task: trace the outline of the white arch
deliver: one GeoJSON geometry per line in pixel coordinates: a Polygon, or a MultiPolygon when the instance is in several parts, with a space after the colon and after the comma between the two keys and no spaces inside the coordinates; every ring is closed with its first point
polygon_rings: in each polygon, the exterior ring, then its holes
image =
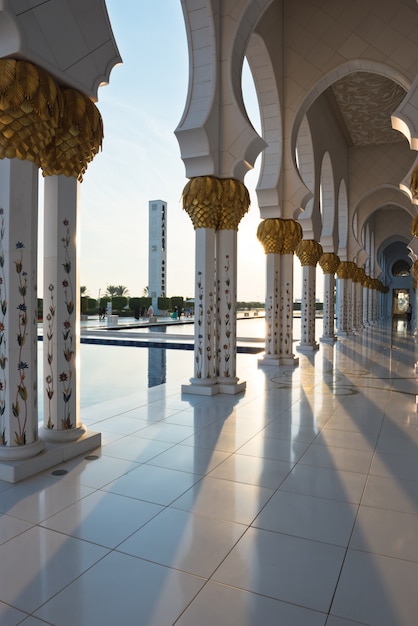
{"type": "Polygon", "coordinates": [[[335,192],[334,187],[334,177],[331,159],[329,153],[325,152],[322,159],[320,181],[320,210],[322,222],[322,228],[320,242],[325,252],[335,252],[335,246],[338,239],[335,226],[336,222],[335,192]]]}
{"type": "Polygon", "coordinates": [[[324,76],[316,83],[307,95],[299,107],[296,114],[292,131],[292,151],[295,151],[299,127],[310,106],[318,97],[323,92],[335,82],[348,75],[359,72],[368,72],[384,76],[400,85],[407,91],[410,89],[410,82],[405,75],[392,67],[382,63],[363,59],[352,59],[340,65],[324,76]]]}
{"type": "Polygon", "coordinates": [[[262,217],[269,217],[268,210],[273,211],[276,218],[279,207],[278,185],[283,153],[283,134],[280,102],[273,65],[266,46],[262,38],[256,34],[252,34],[246,52],[246,56],[254,81],[260,109],[262,135],[267,144],[262,154],[262,160],[259,179],[257,185],[257,195],[260,211],[262,217]]]}
{"type": "Polygon", "coordinates": [[[337,216],[338,214],[338,255],[342,261],[347,261],[348,232],[348,196],[345,181],[342,179],[339,186],[338,195],[337,216]]]}

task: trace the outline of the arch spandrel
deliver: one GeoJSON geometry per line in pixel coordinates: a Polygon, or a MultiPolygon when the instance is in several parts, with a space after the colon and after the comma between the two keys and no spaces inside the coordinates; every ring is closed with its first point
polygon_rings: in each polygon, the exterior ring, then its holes
{"type": "Polygon", "coordinates": [[[407,139],[412,150],[418,150],[418,126],[417,115],[416,113],[418,109],[418,75],[409,91],[395,112],[391,115],[392,127],[402,133],[407,139]]]}
{"type": "MultiPolygon", "coordinates": [[[[416,211],[406,195],[394,186],[385,186],[375,189],[364,197],[362,201],[358,204],[353,213],[352,223],[354,223],[354,216],[357,215],[357,231],[353,233],[356,239],[360,240],[363,231],[366,223],[371,218],[369,217],[385,207],[392,206],[405,211],[408,216],[409,222],[409,228],[416,211]]],[[[398,223],[395,228],[398,230],[398,223]]]]}
{"type": "Polygon", "coordinates": [[[186,176],[190,178],[201,175],[215,175],[221,178],[233,177],[242,180],[247,172],[253,167],[257,157],[267,144],[254,129],[247,115],[242,96],[241,83],[242,67],[246,48],[255,24],[272,0],[262,0],[256,4],[252,2],[234,3],[229,0],[221,3],[214,0],[198,8],[189,0],[182,0],[188,42],[190,63],[188,95],[183,115],[175,133],[180,146],[182,159],[186,167],[186,176]],[[234,19],[225,20],[225,15],[233,15],[234,19]],[[228,85],[228,89],[221,89],[222,84],[228,85]]]}
{"type": "Polygon", "coordinates": [[[2,0],[0,7],[0,34],[7,28],[8,36],[0,39],[1,56],[27,60],[39,66],[51,74],[59,84],[76,89],[96,102],[98,98],[97,92],[100,85],[109,82],[110,73],[115,65],[122,62],[112,31],[106,7],[105,0],[62,0],[58,3],[46,2],[19,3],[12,0],[2,0]]]}
{"type": "Polygon", "coordinates": [[[280,217],[280,211],[279,184],[282,160],[283,144],[282,140],[283,136],[282,121],[280,101],[274,69],[272,60],[265,42],[258,34],[252,34],[246,51],[246,55],[252,74],[260,110],[262,133],[267,145],[263,152],[259,178],[256,189],[261,218],[280,217]]]}

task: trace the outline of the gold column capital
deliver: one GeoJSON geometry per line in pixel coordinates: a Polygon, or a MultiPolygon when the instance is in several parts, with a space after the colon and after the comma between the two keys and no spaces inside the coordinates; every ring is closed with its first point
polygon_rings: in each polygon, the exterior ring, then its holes
{"type": "Polygon", "coordinates": [[[238,230],[239,223],[250,207],[250,198],[249,193],[244,184],[235,179],[219,179],[213,176],[200,176],[190,179],[184,188],[182,196],[183,208],[191,218],[194,228],[211,228],[217,230],[238,230]]]}
{"type": "MultiPolygon", "coordinates": [[[[413,219],[411,226],[411,232],[414,237],[418,237],[418,213],[413,219]]],[[[418,186],[417,189],[417,196],[413,196],[415,199],[415,197],[418,198],[418,186]]]]}
{"type": "Polygon", "coordinates": [[[323,253],[323,250],[321,244],[314,240],[302,240],[296,245],[295,252],[298,257],[300,261],[302,266],[307,266],[316,267],[317,264],[323,253]]]}
{"type": "Polygon", "coordinates": [[[50,174],[73,176],[81,180],[88,164],[101,148],[103,136],[102,120],[98,110],[88,97],[73,89],[61,89],[52,77],[43,69],[27,61],[10,59],[0,59],[0,158],[16,158],[33,162],[42,169],[45,176],[50,174]]]}
{"type": "Polygon", "coordinates": [[[53,174],[71,176],[77,178],[81,181],[89,163],[101,149],[103,137],[103,125],[101,115],[97,108],[88,97],[73,89],[62,89],[63,103],[62,114],[59,120],[59,124],[52,142],[41,156],[41,165],[44,176],[53,174]]]}
{"type": "Polygon", "coordinates": [[[338,278],[343,279],[352,279],[355,272],[356,272],[357,268],[356,264],[354,262],[348,261],[344,261],[339,264],[339,265],[337,269],[337,274],[338,278]]]}
{"type": "Polygon", "coordinates": [[[412,272],[415,279],[416,280],[418,280],[418,260],[415,260],[412,266],[412,272]]]}
{"type": "Polygon", "coordinates": [[[221,210],[222,198],[222,186],[220,182],[216,177],[210,176],[200,176],[190,179],[184,188],[182,196],[183,209],[187,212],[192,221],[195,230],[199,228],[210,228],[216,230],[219,222],[221,210]]]}
{"type": "Polygon", "coordinates": [[[340,263],[340,259],[338,255],[334,253],[323,253],[320,258],[318,262],[322,269],[324,274],[335,274],[340,263]]]}
{"type": "Polygon", "coordinates": [[[264,248],[265,253],[284,254],[293,254],[297,245],[302,238],[302,228],[299,222],[292,219],[274,218],[268,218],[261,221],[257,229],[257,237],[262,244],[264,248]]]}
{"type": "Polygon", "coordinates": [[[363,285],[366,275],[364,268],[360,267],[357,268],[356,277],[356,282],[358,282],[362,284],[363,285]]]}
{"type": "Polygon", "coordinates": [[[250,205],[250,198],[248,190],[242,182],[236,179],[231,178],[220,180],[222,187],[222,202],[220,218],[218,226],[218,230],[237,230],[242,217],[247,213],[250,205]]]}
{"type": "Polygon", "coordinates": [[[416,165],[412,173],[411,177],[410,188],[411,194],[413,199],[418,199],[418,165],[416,165]]]}
{"type": "Polygon", "coordinates": [[[0,158],[16,158],[33,162],[40,166],[40,154],[52,140],[59,123],[62,110],[62,95],[58,86],[46,71],[28,62],[11,59],[0,59],[0,158]]]}

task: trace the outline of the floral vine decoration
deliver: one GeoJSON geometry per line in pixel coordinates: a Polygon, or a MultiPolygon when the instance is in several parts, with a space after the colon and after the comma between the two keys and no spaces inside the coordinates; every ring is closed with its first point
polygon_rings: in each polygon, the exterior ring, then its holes
{"type": "MultiPolygon", "coordinates": [[[[5,222],[4,209],[0,206],[0,417],[2,422],[6,407],[6,384],[5,371],[7,362],[6,351],[5,320],[7,309],[6,284],[4,268],[5,258],[5,254],[3,246],[3,242],[5,233],[5,222]]],[[[6,432],[3,422],[0,431],[0,445],[7,445],[6,432]]]]}
{"type": "Polygon", "coordinates": [[[49,310],[46,316],[47,327],[46,332],[47,346],[47,361],[49,370],[45,378],[46,386],[46,392],[48,399],[48,417],[47,428],[52,429],[55,427],[52,419],[52,412],[51,401],[54,395],[54,377],[53,364],[54,354],[53,349],[54,325],[54,321],[56,309],[54,302],[54,285],[50,284],[49,287],[50,299],[49,310]]]}
{"type": "Polygon", "coordinates": [[[22,300],[18,305],[18,324],[17,341],[19,346],[18,363],[19,382],[18,382],[15,401],[12,405],[12,412],[17,421],[17,429],[15,432],[15,443],[18,445],[26,445],[27,405],[28,393],[25,381],[25,370],[28,369],[28,364],[22,360],[24,347],[26,342],[28,321],[26,297],[27,293],[27,274],[23,269],[23,250],[25,246],[22,242],[16,242],[16,249],[20,251],[19,257],[15,262],[16,271],[18,275],[18,291],[22,300]],[[23,403],[23,413],[22,415],[21,402],[23,403]]]}
{"type": "Polygon", "coordinates": [[[68,430],[75,427],[71,420],[71,412],[69,403],[72,393],[72,361],[74,352],[73,347],[73,327],[72,320],[75,308],[73,288],[71,280],[71,261],[69,251],[71,240],[69,223],[68,219],[64,219],[63,224],[65,228],[65,235],[61,240],[63,244],[65,253],[65,257],[63,265],[63,269],[66,276],[62,282],[62,286],[64,291],[64,298],[66,310],[66,317],[63,323],[64,327],[62,332],[64,341],[64,346],[63,350],[64,358],[67,364],[67,371],[64,371],[59,374],[59,380],[62,384],[62,390],[64,405],[64,415],[61,420],[62,429],[68,430]]]}

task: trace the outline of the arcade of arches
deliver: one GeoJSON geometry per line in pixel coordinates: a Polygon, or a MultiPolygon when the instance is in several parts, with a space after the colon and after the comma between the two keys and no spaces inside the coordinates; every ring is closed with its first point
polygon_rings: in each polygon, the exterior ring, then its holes
{"type": "MultiPolygon", "coordinates": [[[[418,145],[418,6],[416,0],[256,0],[181,0],[188,38],[190,79],[184,114],[175,131],[189,182],[183,192],[183,204],[190,217],[196,240],[195,292],[196,306],[194,371],[183,392],[210,395],[219,393],[238,394],[246,385],[236,377],[236,252],[239,222],[250,206],[244,177],[261,153],[261,169],[256,191],[261,220],[253,244],[263,246],[266,257],[266,338],[262,365],[298,364],[292,349],[293,261],[296,254],[302,266],[302,335],[298,350],[317,350],[314,328],[317,265],[323,272],[324,315],[321,341],[331,342],[393,314],[403,314],[409,303],[416,309],[414,285],[418,256],[416,211],[418,180],[415,170],[418,145]],[[245,57],[251,69],[260,106],[261,134],[257,133],[246,114],[240,77],[245,57]]],[[[79,187],[89,162],[100,148],[102,137],[101,118],[93,102],[97,100],[97,89],[120,59],[103,0],[89,0],[89,13],[78,21],[79,2],[62,0],[65,21],[47,2],[31,2],[22,10],[19,3],[3,2],[0,11],[1,52],[0,65],[0,462],[36,457],[49,440],[63,447],[54,453],[55,462],[97,446],[99,440],[80,425],[75,361],[79,350],[77,328],[79,310],[76,236],[79,187]],[[46,215],[44,298],[48,311],[44,321],[44,426],[38,434],[36,355],[36,286],[38,169],[44,173],[46,215]]]]}

